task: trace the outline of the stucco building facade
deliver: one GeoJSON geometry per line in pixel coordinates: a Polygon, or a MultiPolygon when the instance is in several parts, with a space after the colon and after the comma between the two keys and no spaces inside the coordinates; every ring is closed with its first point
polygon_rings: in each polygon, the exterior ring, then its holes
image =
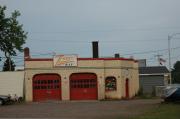
{"type": "Polygon", "coordinates": [[[139,80],[138,65],[137,61],[133,59],[123,58],[83,58],[73,57],[64,55],[62,60],[62,55],[56,58],[32,58],[29,53],[28,47],[25,51],[25,97],[26,101],[33,101],[56,100],[92,100],[115,99],[121,99],[126,98],[128,99],[134,97],[137,93],[139,89],[139,80]],[[72,63],[72,62],[76,64],[67,64],[66,65],[67,61],[72,63]],[[62,65],[57,66],[57,62],[62,65]]]}
{"type": "Polygon", "coordinates": [[[78,67],[53,67],[53,59],[26,59],[25,62],[25,92],[25,97],[27,101],[33,101],[33,79],[35,75],[40,74],[38,75],[53,74],[58,74],[61,78],[61,100],[71,100],[70,95],[70,76],[73,74],[95,74],[97,78],[97,99],[99,100],[109,98],[115,99],[128,98],[132,98],[137,93],[139,88],[138,67],[137,63],[133,60],[129,59],[115,58],[100,58],[96,59],[92,58],[79,58],[77,59],[78,63],[78,67]],[[115,82],[115,89],[113,90],[106,90],[105,87],[105,81],[107,77],[114,77],[116,81],[115,82]]]}

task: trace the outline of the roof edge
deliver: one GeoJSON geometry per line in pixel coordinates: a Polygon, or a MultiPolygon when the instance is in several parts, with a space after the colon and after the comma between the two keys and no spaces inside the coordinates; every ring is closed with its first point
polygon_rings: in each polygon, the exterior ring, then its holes
{"type": "MultiPolygon", "coordinates": [[[[127,58],[78,58],[78,60],[118,60],[131,61],[138,62],[138,61],[133,59],[127,58]]],[[[26,58],[25,61],[53,61],[53,58],[26,58]]]]}

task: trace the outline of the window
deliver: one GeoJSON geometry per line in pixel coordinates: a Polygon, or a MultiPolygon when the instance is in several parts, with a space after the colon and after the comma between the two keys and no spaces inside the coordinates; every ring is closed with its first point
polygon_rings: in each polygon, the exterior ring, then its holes
{"type": "Polygon", "coordinates": [[[38,84],[42,83],[40,82],[42,81],[38,80],[38,84]]]}
{"type": "Polygon", "coordinates": [[[116,90],[116,78],[114,77],[107,77],[105,80],[105,90],[108,91],[112,91],[116,90]]]}

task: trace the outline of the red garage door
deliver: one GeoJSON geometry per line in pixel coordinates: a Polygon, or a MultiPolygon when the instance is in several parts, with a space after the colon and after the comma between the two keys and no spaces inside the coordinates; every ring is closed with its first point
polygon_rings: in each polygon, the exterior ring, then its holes
{"type": "Polygon", "coordinates": [[[60,100],[61,98],[61,79],[59,75],[55,74],[37,74],[39,75],[35,75],[33,79],[33,101],[38,101],[55,100],[60,100]]]}
{"type": "Polygon", "coordinates": [[[97,98],[97,76],[95,74],[91,73],[75,73],[70,76],[70,99],[73,100],[96,100],[97,98]]]}

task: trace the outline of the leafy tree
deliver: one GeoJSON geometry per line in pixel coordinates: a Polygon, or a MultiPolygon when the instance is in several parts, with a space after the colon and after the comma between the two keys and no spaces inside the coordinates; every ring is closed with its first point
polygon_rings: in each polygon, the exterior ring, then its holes
{"type": "Polygon", "coordinates": [[[174,67],[172,71],[172,75],[173,81],[172,79],[173,83],[180,83],[180,61],[177,61],[174,65],[174,67]]]}
{"type": "Polygon", "coordinates": [[[15,70],[15,66],[14,61],[9,58],[7,58],[4,63],[3,70],[4,71],[14,71],[15,70]]]}
{"type": "Polygon", "coordinates": [[[23,31],[22,26],[18,21],[17,19],[20,15],[20,12],[15,10],[11,15],[10,17],[6,17],[5,14],[6,6],[0,6],[0,51],[2,51],[3,52],[6,59],[7,59],[6,61],[11,61],[9,60],[8,59],[12,59],[9,57],[13,56],[16,56],[17,52],[21,52],[23,51],[23,47],[22,47],[26,40],[27,36],[27,32],[23,31]]]}

